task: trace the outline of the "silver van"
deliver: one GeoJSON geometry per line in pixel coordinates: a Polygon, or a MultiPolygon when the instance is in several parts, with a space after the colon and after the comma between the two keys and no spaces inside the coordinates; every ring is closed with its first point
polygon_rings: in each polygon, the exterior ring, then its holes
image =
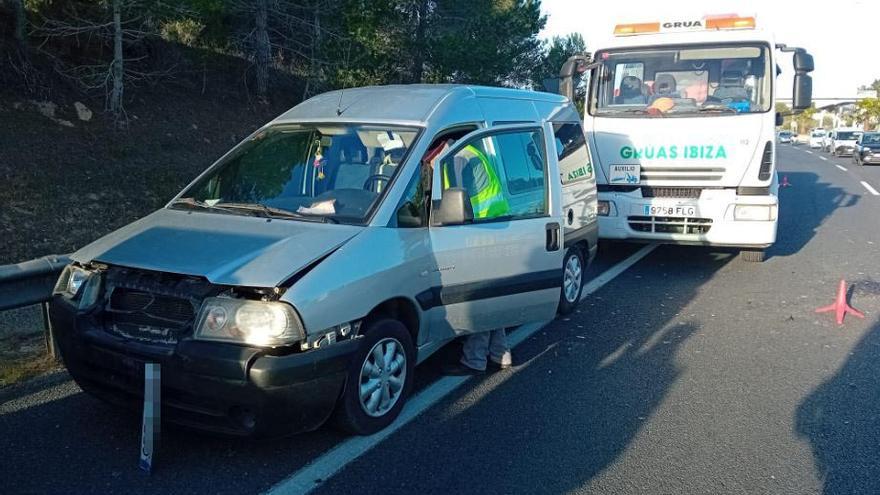
{"type": "Polygon", "coordinates": [[[579,301],[585,270],[597,250],[596,185],[579,115],[570,101],[558,95],[506,89],[447,85],[418,85],[348,89],[316,96],[291,109],[250,136],[206,170],[165,207],[77,251],[57,283],[49,314],[66,367],[83,390],[110,401],[137,405],[142,398],[144,363],[161,363],[164,420],[220,433],[249,436],[314,430],[330,418],[349,432],[366,435],[387,426],[400,412],[413,384],[414,366],[458,335],[552,319],[557,311],[570,312],[579,301]]]}

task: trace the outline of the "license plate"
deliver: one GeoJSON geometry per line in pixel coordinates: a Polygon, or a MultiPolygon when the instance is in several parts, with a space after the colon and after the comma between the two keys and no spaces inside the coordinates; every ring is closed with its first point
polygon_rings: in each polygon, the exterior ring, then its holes
{"type": "Polygon", "coordinates": [[[638,184],[640,181],[640,165],[610,165],[610,184],[638,184]]]}
{"type": "Polygon", "coordinates": [[[652,205],[646,204],[633,208],[633,213],[642,216],[680,217],[697,217],[697,209],[695,205],[675,205],[671,206],[661,205],[652,205]]]}

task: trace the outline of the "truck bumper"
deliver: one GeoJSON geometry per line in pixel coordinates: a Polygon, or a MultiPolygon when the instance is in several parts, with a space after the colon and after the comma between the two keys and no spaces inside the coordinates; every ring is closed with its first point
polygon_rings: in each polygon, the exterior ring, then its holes
{"type": "Polygon", "coordinates": [[[261,349],[235,345],[186,339],[172,346],[159,346],[122,339],[104,331],[96,318],[80,314],[68,303],[58,296],[50,304],[50,321],[54,328],[63,362],[74,379],[83,390],[106,401],[133,408],[142,407],[144,385],[144,364],[148,362],[161,364],[162,421],[211,432],[237,436],[274,436],[315,430],[329,417],[342,390],[350,358],[357,346],[357,340],[343,341],[321,349],[284,355],[270,355],[261,349]]]}
{"type": "Polygon", "coordinates": [[[775,195],[755,196],[738,196],[735,189],[705,189],[699,199],[643,198],[639,190],[628,192],[599,192],[599,200],[610,202],[610,215],[599,217],[599,234],[602,239],[632,240],[676,244],[723,246],[759,249],[768,247],[776,241],[778,210],[778,199],[775,195]],[[735,219],[735,209],[737,205],[747,205],[767,208],[772,220],[763,221],[735,219]],[[659,213],[656,207],[664,208],[659,213]]]}

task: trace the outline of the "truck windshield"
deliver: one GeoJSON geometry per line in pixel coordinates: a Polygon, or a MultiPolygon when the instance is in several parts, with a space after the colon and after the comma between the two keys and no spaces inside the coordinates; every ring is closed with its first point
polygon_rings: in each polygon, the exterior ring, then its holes
{"type": "Polygon", "coordinates": [[[850,140],[854,140],[858,138],[854,132],[838,132],[837,137],[838,140],[844,140],[842,141],[850,140]]]}
{"type": "Polygon", "coordinates": [[[863,144],[880,144],[880,133],[872,133],[868,134],[865,134],[862,138],[863,144]]]}
{"type": "Polygon", "coordinates": [[[337,223],[363,223],[402,165],[408,150],[418,134],[417,129],[385,126],[331,124],[327,125],[282,125],[271,127],[256,134],[240,146],[207,174],[183,192],[180,198],[170,205],[174,208],[197,208],[214,211],[337,223]]]}
{"type": "Polygon", "coordinates": [[[601,51],[596,55],[600,63],[592,89],[590,113],[595,116],[631,117],[639,118],[711,116],[725,114],[760,113],[770,111],[772,74],[768,46],[754,44],[726,44],[722,45],[690,45],[678,47],[641,48],[601,51]]]}

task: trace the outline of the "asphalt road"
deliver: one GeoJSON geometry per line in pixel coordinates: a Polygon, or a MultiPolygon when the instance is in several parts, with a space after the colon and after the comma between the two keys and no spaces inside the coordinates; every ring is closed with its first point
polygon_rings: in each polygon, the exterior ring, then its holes
{"type": "MultiPolygon", "coordinates": [[[[556,320],[515,349],[515,369],[471,380],[316,488],[319,493],[880,493],[880,241],[880,201],[861,182],[880,190],[880,167],[863,167],[798,146],[779,146],[780,171],[793,186],[781,190],[780,237],[764,264],[745,263],[730,252],[701,248],[661,246],[592,295],[571,318],[556,320]],[[816,315],[813,309],[831,303],[841,277],[852,283],[852,304],[866,313],[864,321],[850,317],[838,328],[831,315],[816,315]]],[[[257,493],[272,487],[346,439],[329,429],[283,440],[250,442],[208,437],[172,428],[164,431],[157,470],[151,477],[137,470],[138,416],[121,412],[84,394],[62,373],[0,395],[0,476],[7,493],[257,493]]],[[[637,246],[611,245],[604,247],[591,274],[596,275],[633,253],[637,246]]],[[[419,366],[419,390],[437,380],[436,366],[453,348],[419,366]]]]}

